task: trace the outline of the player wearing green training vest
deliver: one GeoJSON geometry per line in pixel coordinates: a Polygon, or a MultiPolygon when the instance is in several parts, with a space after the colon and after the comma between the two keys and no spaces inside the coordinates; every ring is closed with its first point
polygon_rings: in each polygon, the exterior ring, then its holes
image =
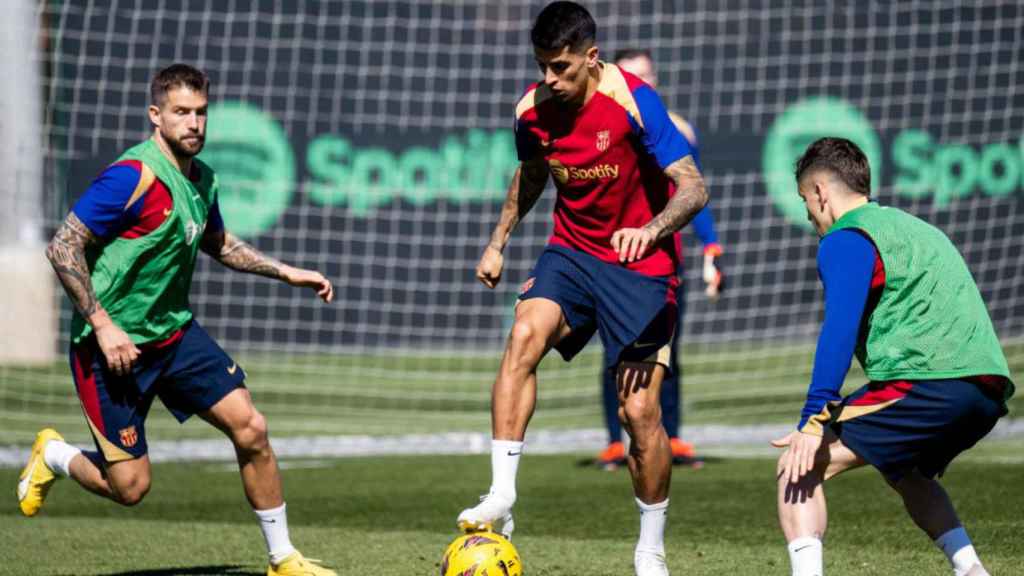
{"type": "Polygon", "coordinates": [[[333,285],[319,272],[290,267],[264,255],[226,230],[219,210],[217,174],[195,157],[204,145],[209,81],[204,73],[190,66],[177,63],[158,72],[152,81],[149,118],[154,127],[151,138],[129,149],[94,181],[64,221],[47,248],[47,255],[75,308],[71,331],[70,363],[76,390],[98,450],[82,453],[50,428],[40,431],[17,487],[20,508],[27,517],[37,514],[57,476],[70,476],[87,490],[128,506],[139,503],[149,490],[151,474],[145,430],[146,415],[157,396],[180,422],[196,414],[224,432],[234,445],[246,495],[258,518],[270,555],[268,575],[330,576],[335,573],[304,558],[290,543],[279,471],[263,416],[256,410],[244,383],[245,373],[193,319],[188,296],[197,255],[200,250],[229,268],[281,280],[294,286],[312,288],[326,303],[333,300],[333,285]]]}
{"type": "Polygon", "coordinates": [[[900,495],[909,514],[947,556],[956,576],[987,575],[942,486],[936,480],[956,456],[983,438],[1007,411],[1005,402],[1014,392],[1007,364],[982,297],[964,261],[949,239],[937,228],[905,212],[869,202],[870,171],[866,157],[850,140],[826,137],[813,143],[797,163],[796,180],[809,217],[821,238],[818,253],[819,274],[825,289],[825,316],[815,356],[812,380],[797,430],[772,444],[786,450],[778,461],[778,501],[780,524],[787,540],[794,576],[822,576],[822,539],[827,525],[823,481],[845,471],[868,464],[877,468],[900,495]],[[855,354],[871,382],[842,399],[838,394],[855,354]]]}

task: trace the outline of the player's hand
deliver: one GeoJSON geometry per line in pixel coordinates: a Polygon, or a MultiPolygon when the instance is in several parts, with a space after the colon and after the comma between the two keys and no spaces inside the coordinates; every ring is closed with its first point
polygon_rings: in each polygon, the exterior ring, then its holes
{"type": "Polygon", "coordinates": [[[125,332],[112,322],[94,329],[97,342],[106,360],[108,368],[116,375],[121,376],[129,374],[134,363],[140,355],[140,351],[125,332]]]}
{"type": "Polygon", "coordinates": [[[315,271],[296,268],[290,267],[284,267],[282,271],[285,281],[292,286],[313,288],[324,302],[332,302],[334,294],[334,288],[331,282],[320,273],[315,271]]]}
{"type": "Polygon", "coordinates": [[[655,243],[655,234],[651,231],[645,228],[622,228],[613,233],[611,240],[611,244],[618,254],[620,262],[626,263],[635,261],[643,257],[647,252],[655,243]]]}
{"type": "Polygon", "coordinates": [[[715,301],[719,298],[723,285],[723,277],[720,268],[718,267],[715,254],[707,252],[704,256],[702,274],[705,285],[705,294],[710,300],[715,301]]]}
{"type": "Polygon", "coordinates": [[[779,448],[788,448],[780,459],[777,468],[777,478],[788,478],[790,483],[794,484],[814,469],[816,455],[822,444],[822,437],[798,431],[794,431],[783,438],[771,441],[772,446],[779,448]]]}
{"type": "Polygon", "coordinates": [[[498,248],[492,245],[488,245],[485,249],[476,268],[476,278],[489,288],[494,289],[500,281],[503,268],[503,254],[498,248]]]}

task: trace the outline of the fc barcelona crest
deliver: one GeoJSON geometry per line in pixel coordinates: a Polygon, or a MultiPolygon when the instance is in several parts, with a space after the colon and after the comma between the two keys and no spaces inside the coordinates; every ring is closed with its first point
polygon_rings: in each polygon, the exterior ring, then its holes
{"type": "Polygon", "coordinates": [[[136,430],[134,426],[119,430],[120,440],[122,445],[127,448],[133,447],[137,442],[138,438],[136,430]]]}
{"type": "Polygon", "coordinates": [[[608,130],[597,131],[596,145],[597,149],[602,152],[608,149],[610,142],[610,131],[608,130]]]}

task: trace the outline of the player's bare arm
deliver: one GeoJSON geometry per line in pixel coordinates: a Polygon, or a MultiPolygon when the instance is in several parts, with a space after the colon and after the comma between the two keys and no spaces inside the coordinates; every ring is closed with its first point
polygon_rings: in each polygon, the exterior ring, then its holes
{"type": "Polygon", "coordinates": [[[201,249],[223,265],[234,270],[255,274],[284,281],[293,286],[314,288],[317,292],[318,296],[326,302],[332,302],[334,290],[332,283],[318,272],[289,266],[271,257],[266,255],[228,231],[221,229],[219,230],[206,230],[202,240],[201,249]]]}
{"type": "Polygon", "coordinates": [[[476,277],[489,288],[494,288],[500,281],[503,265],[503,250],[512,232],[518,223],[533,207],[545,188],[548,178],[548,168],[542,159],[522,163],[512,178],[499,220],[484,251],[476,270],[476,277]]]}
{"type": "Polygon", "coordinates": [[[140,352],[125,332],[115,325],[100,303],[94,290],[86,257],[86,250],[91,246],[99,244],[99,240],[72,211],[61,225],[47,247],[46,254],[71,301],[89,324],[93,327],[97,340],[110,368],[117,374],[123,375],[129,372],[140,352]]]}
{"type": "Polygon", "coordinates": [[[649,249],[687,224],[706,203],[708,199],[703,179],[692,157],[688,155],[665,167],[665,173],[675,184],[677,191],[669,200],[665,208],[648,223],[640,228],[624,228],[616,231],[611,238],[612,247],[617,251],[621,262],[632,262],[643,257],[649,249]]]}

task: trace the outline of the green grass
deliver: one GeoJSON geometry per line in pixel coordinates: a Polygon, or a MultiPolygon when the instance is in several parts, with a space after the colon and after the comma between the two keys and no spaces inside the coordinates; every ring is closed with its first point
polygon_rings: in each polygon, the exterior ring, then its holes
{"type": "MultiPolygon", "coordinates": [[[[429,356],[397,353],[388,355],[238,355],[258,407],[268,416],[275,436],[418,433],[486,430],[489,426],[489,393],[500,359],[500,353],[462,356],[429,356]]],[[[689,424],[725,423],[744,424],[788,422],[797,417],[809,380],[814,348],[810,345],[769,345],[762,343],[684,346],[681,354],[684,367],[684,421],[689,424]]],[[[75,442],[90,442],[65,362],[41,367],[0,366],[0,444],[26,444],[42,424],[54,425],[75,442]]],[[[531,429],[600,428],[602,423],[597,376],[601,359],[596,346],[567,365],[553,352],[542,364],[539,376],[539,401],[531,429]]],[[[146,426],[151,440],[217,437],[218,433],[199,421],[180,426],[156,403],[146,426]]],[[[1024,371],[1024,344],[1004,345],[1013,373],[1024,371]]],[[[864,378],[855,365],[847,380],[847,389],[863,384],[864,378]]],[[[1024,410],[1024,394],[1011,400],[1011,412],[1024,410]]]]}
{"type": "MultiPolygon", "coordinates": [[[[155,465],[153,490],[142,504],[128,510],[86,493],[64,479],[55,487],[40,517],[20,518],[11,498],[0,514],[0,574],[81,575],[259,574],[265,569],[262,542],[232,466],[221,464],[155,465]]],[[[455,534],[452,521],[459,510],[472,502],[489,480],[488,460],[482,456],[348,459],[322,462],[294,462],[283,471],[293,540],[308,555],[326,559],[343,574],[403,576],[436,574],[440,553],[455,534]]],[[[611,576],[631,573],[631,555],[638,524],[627,472],[610,473],[577,466],[578,455],[530,456],[524,460],[520,472],[516,543],[529,576],[611,576]]],[[[776,524],[772,459],[714,461],[701,470],[675,468],[672,489],[672,511],[667,538],[672,573],[693,575],[732,574],[743,575],[788,574],[786,550],[776,524]]],[[[946,576],[950,573],[942,554],[909,522],[895,495],[873,470],[857,470],[828,483],[830,526],[825,565],[831,575],[904,574],[946,576]]],[[[945,483],[982,557],[993,574],[1017,574],[1024,563],[1024,493],[1019,489],[1024,463],[1003,464],[980,460],[957,461],[946,476],[945,483]]],[[[14,487],[17,470],[0,470],[0,485],[14,487]]]]}

